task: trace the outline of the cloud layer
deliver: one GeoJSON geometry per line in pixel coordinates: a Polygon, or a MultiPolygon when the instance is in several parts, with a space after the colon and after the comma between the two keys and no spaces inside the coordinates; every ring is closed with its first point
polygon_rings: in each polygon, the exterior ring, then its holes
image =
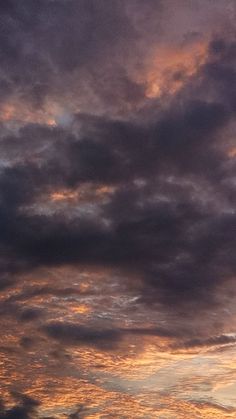
{"type": "MultiPolygon", "coordinates": [[[[105,401],[106,381],[99,386],[96,373],[92,380],[88,371],[88,353],[107,363],[106,368],[117,374],[109,357],[118,355],[123,359],[126,348],[131,364],[154,345],[159,354],[168,351],[170,359],[184,355],[231,350],[235,342],[234,326],[235,312],[232,301],[236,291],[235,282],[236,266],[234,250],[236,245],[235,184],[236,44],[234,24],[235,4],[229,0],[220,1],[200,0],[193,2],[122,0],[111,2],[100,0],[54,0],[23,1],[10,0],[0,3],[0,23],[2,30],[0,45],[0,274],[0,316],[7,322],[2,325],[3,336],[8,336],[0,348],[3,354],[9,351],[12,364],[17,365],[15,374],[21,374],[25,351],[41,374],[38,387],[30,384],[40,400],[40,388],[46,386],[47,366],[53,378],[59,373],[58,359],[65,364],[65,375],[70,383],[76,378],[87,379],[84,392],[93,390],[105,401]],[[77,360],[79,350],[81,371],[72,372],[71,363],[77,360]]],[[[36,404],[31,397],[26,379],[21,379],[20,392],[30,396],[17,396],[17,406],[1,407],[0,418],[30,418],[36,415],[36,404]]],[[[45,410],[45,415],[77,417],[75,399],[64,402],[64,410],[45,410]]],[[[199,411],[201,405],[178,405],[179,412],[199,411]]],[[[126,383],[124,377],[116,381],[109,394],[119,388],[126,383]]],[[[9,385],[4,385],[4,396],[9,397],[9,385]]],[[[152,402],[145,412],[153,417],[152,402]]],[[[208,404],[205,412],[219,408],[208,404]]],[[[127,374],[126,366],[122,364],[122,374],[127,374]]],[[[127,406],[137,403],[128,398],[127,406]]],[[[163,382],[168,382],[168,371],[163,382]]]]}

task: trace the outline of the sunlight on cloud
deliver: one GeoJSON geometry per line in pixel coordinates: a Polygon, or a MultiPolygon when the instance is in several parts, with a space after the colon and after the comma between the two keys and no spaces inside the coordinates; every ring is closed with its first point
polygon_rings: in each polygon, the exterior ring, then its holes
{"type": "Polygon", "coordinates": [[[144,80],[147,86],[146,91],[146,98],[155,98],[160,97],[164,94],[168,94],[172,95],[178,91],[185,84],[189,77],[193,76],[204,62],[207,55],[207,42],[172,47],[160,46],[156,53],[155,53],[147,73],[144,80]]]}

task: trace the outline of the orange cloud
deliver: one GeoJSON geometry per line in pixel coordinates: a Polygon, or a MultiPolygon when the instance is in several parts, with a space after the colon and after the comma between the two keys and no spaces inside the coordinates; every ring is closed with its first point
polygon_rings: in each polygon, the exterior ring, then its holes
{"type": "Polygon", "coordinates": [[[113,187],[106,185],[102,185],[95,187],[92,185],[88,183],[74,190],[70,189],[62,189],[55,191],[50,194],[50,200],[54,202],[66,201],[77,200],[84,201],[84,202],[99,198],[100,199],[104,198],[110,194],[114,192],[114,187],[113,187]]]}
{"type": "Polygon", "coordinates": [[[146,86],[146,98],[152,98],[159,97],[164,93],[172,94],[179,90],[183,85],[187,77],[188,78],[195,74],[198,70],[200,65],[205,61],[207,54],[207,42],[199,42],[197,43],[185,46],[179,46],[159,47],[153,56],[152,61],[142,81],[146,86]]]}
{"type": "Polygon", "coordinates": [[[233,147],[230,151],[229,149],[228,156],[228,157],[232,158],[236,157],[236,147],[233,147]]]}
{"type": "Polygon", "coordinates": [[[33,109],[32,105],[17,98],[12,98],[8,102],[1,104],[0,109],[0,121],[7,122],[30,123],[45,124],[51,126],[57,125],[55,120],[57,113],[57,105],[53,103],[46,103],[43,108],[37,108],[33,109]]]}
{"type": "Polygon", "coordinates": [[[65,190],[59,190],[61,191],[54,192],[50,195],[50,199],[55,202],[55,201],[59,201],[72,200],[79,197],[77,191],[65,190]]]}

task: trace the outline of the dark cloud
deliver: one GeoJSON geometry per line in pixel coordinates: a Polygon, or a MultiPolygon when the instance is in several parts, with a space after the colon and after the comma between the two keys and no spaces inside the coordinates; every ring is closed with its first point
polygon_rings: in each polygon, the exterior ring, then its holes
{"type": "Polygon", "coordinates": [[[74,345],[95,346],[107,350],[114,350],[119,348],[120,344],[125,337],[128,337],[130,341],[143,336],[150,336],[160,338],[166,338],[175,339],[189,335],[189,331],[183,327],[182,330],[174,330],[174,328],[164,328],[160,327],[152,328],[112,328],[106,329],[98,327],[97,328],[93,327],[85,326],[74,323],[66,322],[52,322],[43,326],[42,330],[49,337],[54,339],[64,345],[74,345]]]}
{"type": "Polygon", "coordinates": [[[236,43],[234,39],[228,42],[223,38],[217,38],[211,42],[209,49],[210,49],[210,57],[209,61],[205,66],[204,70],[210,83],[209,88],[215,88],[217,93],[223,101],[227,102],[231,111],[234,112],[236,111],[236,96],[235,89],[231,87],[235,86],[236,74],[235,66],[236,62],[236,43]]]}
{"type": "Polygon", "coordinates": [[[106,349],[111,349],[116,347],[120,339],[120,332],[115,330],[98,330],[90,328],[83,326],[76,325],[72,323],[52,323],[45,326],[44,330],[48,336],[61,342],[65,345],[73,345],[73,344],[93,346],[94,345],[101,348],[106,349]]]}
{"type": "Polygon", "coordinates": [[[23,395],[15,394],[14,396],[19,402],[14,407],[10,408],[5,408],[3,404],[0,407],[0,418],[3,419],[34,419],[36,414],[36,410],[39,403],[36,401],[25,395],[23,395]]]}
{"type": "MultiPolygon", "coordinates": [[[[225,187],[225,183],[232,179],[235,170],[224,148],[224,134],[234,117],[234,92],[232,88],[235,72],[235,41],[217,36],[210,43],[205,61],[186,82],[183,88],[158,109],[159,99],[151,101],[149,108],[144,108],[143,120],[140,112],[125,120],[89,114],[75,114],[69,126],[48,127],[38,124],[28,124],[2,137],[0,146],[8,163],[2,167],[0,177],[0,245],[2,252],[1,270],[3,275],[2,288],[6,282],[5,276],[38,267],[71,264],[112,267],[138,276],[142,281],[142,294],[145,301],[161,300],[168,306],[178,306],[190,300],[200,301],[200,305],[211,304],[216,286],[235,274],[234,247],[235,214],[232,209],[234,186],[225,187]],[[82,205],[78,200],[72,216],[69,209],[62,211],[55,209],[51,203],[43,210],[51,193],[61,188],[75,189],[90,183],[96,187],[109,186],[115,189],[105,202],[97,197],[90,213],[76,214],[82,205]]],[[[159,15],[164,12],[159,2],[145,6],[138,2],[127,4],[120,0],[111,6],[104,2],[85,1],[53,2],[39,1],[36,5],[27,1],[22,8],[13,0],[2,7],[3,37],[1,47],[3,73],[8,74],[8,80],[23,96],[29,94],[40,102],[43,92],[39,86],[46,86],[46,92],[50,96],[57,79],[64,80],[75,70],[87,69],[90,78],[96,77],[100,62],[104,80],[97,79],[97,90],[105,97],[104,102],[109,103],[110,90],[116,85],[124,102],[138,101],[143,94],[143,88],[130,80],[123,66],[123,58],[128,54],[127,49],[136,48],[145,25],[142,21],[142,11],[150,17],[150,9],[159,15]],[[115,65],[119,60],[113,83],[111,71],[104,71],[111,55],[115,65]],[[24,72],[19,70],[27,60],[28,65],[24,72]]]]}
{"type": "Polygon", "coordinates": [[[150,14],[149,8],[141,2],[131,5],[131,10],[123,0],[118,0],[113,4],[109,4],[105,1],[84,0],[54,1],[40,0],[35,4],[27,0],[21,8],[16,0],[6,2],[7,6],[1,6],[1,22],[2,34],[0,48],[2,75],[0,83],[2,101],[16,92],[22,101],[30,101],[31,106],[42,107],[48,97],[66,96],[68,89],[78,88],[83,96],[93,91],[92,97],[96,96],[112,106],[116,103],[126,105],[127,100],[136,102],[143,98],[142,88],[129,76],[126,68],[140,56],[139,50],[140,38],[146,28],[146,19],[139,20],[143,12],[147,11],[150,18],[158,17],[160,11],[159,2],[155,2],[154,9],[150,14]],[[137,24],[133,11],[138,10],[139,25],[137,24]]]}
{"type": "Polygon", "coordinates": [[[14,286],[15,282],[13,279],[14,278],[5,277],[1,277],[0,282],[0,289],[1,291],[9,288],[13,286],[14,286]]]}
{"type": "Polygon", "coordinates": [[[87,263],[95,265],[120,267],[140,275],[147,287],[143,292],[148,295],[151,286],[150,296],[159,295],[172,303],[191,298],[209,299],[208,293],[218,282],[235,273],[235,265],[233,255],[235,217],[233,213],[215,210],[204,203],[204,188],[211,188],[213,203],[216,194],[222,195],[222,199],[229,203],[220,184],[224,179],[224,166],[227,159],[214,149],[216,133],[226,125],[228,117],[222,104],[187,101],[184,110],[167,113],[156,123],[147,128],[140,128],[132,123],[98,121],[93,132],[81,139],[74,137],[58,143],[55,139],[46,161],[41,164],[24,163],[3,169],[0,181],[1,205],[1,245],[5,253],[3,272],[11,263],[11,270],[23,270],[44,265],[55,265],[69,263],[87,263]],[[40,196],[61,187],[77,187],[86,181],[97,185],[110,184],[117,188],[106,205],[98,203],[99,211],[95,211],[92,217],[85,216],[69,219],[65,213],[40,214],[40,196]],[[30,205],[38,201],[38,214],[30,214],[30,205]],[[53,148],[58,146],[57,151],[53,155],[53,148]],[[103,223],[103,219],[108,221],[108,225],[103,223]],[[199,187],[199,196],[195,193],[199,187]]]}
{"type": "Polygon", "coordinates": [[[68,416],[68,419],[77,419],[81,418],[81,414],[83,415],[84,408],[82,407],[84,406],[80,406],[77,410],[76,412],[72,413],[68,416]]]}
{"type": "Polygon", "coordinates": [[[33,321],[39,318],[41,315],[42,314],[40,310],[35,308],[28,308],[23,310],[20,315],[20,320],[24,322],[28,322],[33,321]]]}
{"type": "Polygon", "coordinates": [[[19,344],[23,349],[27,350],[31,349],[34,345],[35,343],[34,339],[27,336],[23,336],[21,339],[20,337],[19,344]]]}
{"type": "MultiPolygon", "coordinates": [[[[205,348],[216,351],[221,351],[226,347],[233,346],[236,341],[235,334],[226,334],[214,335],[214,328],[217,331],[217,326],[212,325],[206,321],[204,326],[195,323],[194,327],[190,324],[183,321],[177,325],[173,320],[165,327],[139,327],[119,328],[115,327],[111,328],[101,328],[101,326],[83,326],[76,323],[68,322],[51,322],[43,326],[41,330],[49,338],[61,344],[64,348],[72,346],[78,346],[95,347],[100,350],[109,351],[126,351],[127,342],[130,344],[140,345],[143,339],[151,337],[153,343],[159,350],[163,350],[163,340],[167,339],[164,348],[174,352],[190,350],[197,352],[205,348]]],[[[58,352],[50,354],[57,358],[58,352]]]]}
{"type": "MultiPolygon", "coordinates": [[[[49,109],[56,102],[63,111],[64,107],[87,110],[103,113],[117,112],[124,115],[134,106],[134,108],[146,103],[145,90],[145,80],[137,75],[144,73],[153,54],[158,55],[158,47],[163,45],[164,40],[169,45],[177,42],[186,44],[186,38],[190,44],[197,36],[201,39],[202,32],[206,31],[201,16],[201,7],[194,7],[190,4],[184,3],[187,10],[188,20],[183,21],[181,28],[177,28],[172,16],[173,3],[150,0],[146,2],[117,0],[114,4],[109,4],[105,1],[87,0],[61,0],[53,1],[39,0],[37,4],[27,0],[22,7],[16,0],[8,0],[5,6],[1,5],[1,24],[2,34],[0,46],[1,68],[0,89],[2,105],[15,98],[17,103],[21,102],[31,113],[33,109],[49,109]],[[167,30],[164,19],[170,19],[171,31],[167,30]]],[[[218,7],[210,7],[212,20],[218,15],[218,7]]],[[[184,7],[181,3],[176,9],[180,16],[184,7]]],[[[209,19],[208,23],[210,32],[215,29],[209,19]]],[[[227,9],[224,14],[230,22],[227,9]]]]}
{"type": "Polygon", "coordinates": [[[197,338],[191,339],[184,342],[183,346],[188,349],[189,348],[208,347],[212,347],[224,345],[232,344],[236,342],[236,340],[235,336],[227,335],[221,335],[219,336],[211,337],[207,339],[203,339],[197,338]]]}

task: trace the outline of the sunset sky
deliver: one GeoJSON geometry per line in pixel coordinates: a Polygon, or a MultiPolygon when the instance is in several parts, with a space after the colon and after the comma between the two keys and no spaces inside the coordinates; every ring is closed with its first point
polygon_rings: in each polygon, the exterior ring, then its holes
{"type": "Polygon", "coordinates": [[[217,419],[236,418],[236,121],[236,0],[0,0],[0,419],[217,419]]]}

